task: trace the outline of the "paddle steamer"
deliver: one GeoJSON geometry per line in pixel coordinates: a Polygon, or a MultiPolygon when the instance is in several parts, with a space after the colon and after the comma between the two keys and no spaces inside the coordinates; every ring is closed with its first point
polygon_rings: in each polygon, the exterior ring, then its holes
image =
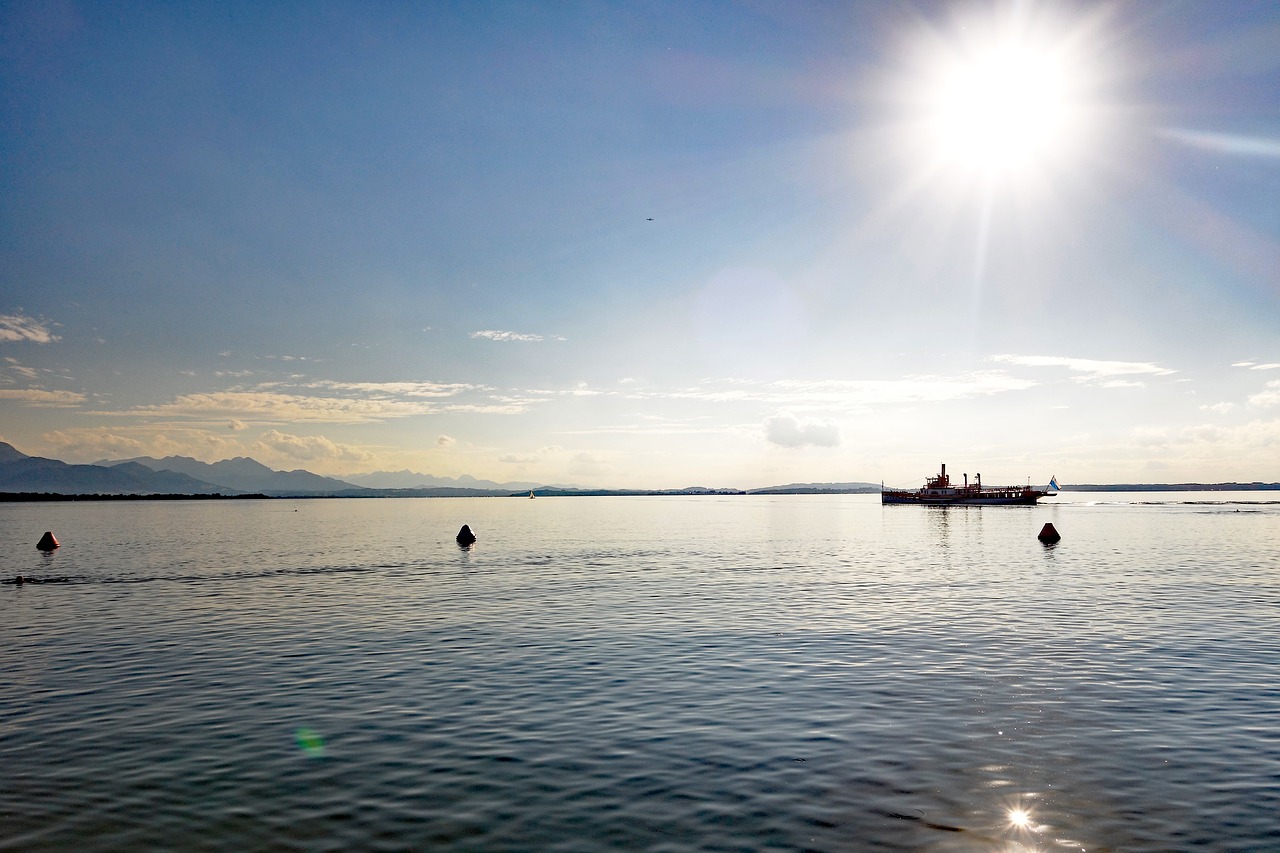
{"type": "Polygon", "coordinates": [[[940,473],[927,479],[924,488],[914,490],[881,489],[882,504],[963,505],[1034,505],[1040,498],[1055,495],[1058,490],[1055,478],[1051,478],[1048,490],[1036,489],[1029,486],[983,486],[980,474],[975,475],[975,482],[971,484],[966,472],[963,485],[953,485],[946,471],[946,465],[942,464],[940,473]]]}

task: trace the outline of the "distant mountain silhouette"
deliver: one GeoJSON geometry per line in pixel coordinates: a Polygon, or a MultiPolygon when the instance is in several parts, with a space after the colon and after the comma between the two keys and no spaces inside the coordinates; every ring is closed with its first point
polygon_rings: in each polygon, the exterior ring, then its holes
{"type": "Polygon", "coordinates": [[[248,457],[238,457],[213,463],[205,463],[190,457],[170,456],[161,459],[141,457],[114,462],[104,461],[99,465],[115,467],[125,464],[137,464],[157,472],[166,471],[179,473],[209,483],[213,483],[230,490],[271,495],[294,495],[327,494],[351,489],[354,484],[322,476],[303,470],[276,471],[248,457]]]}
{"type": "Polygon", "coordinates": [[[514,491],[540,488],[543,484],[532,482],[513,482],[499,483],[488,480],[481,480],[466,474],[458,478],[440,477],[410,471],[406,469],[397,472],[377,471],[365,474],[350,475],[344,478],[349,483],[370,489],[408,489],[453,488],[514,491]]]}
{"type": "Polygon", "coordinates": [[[172,471],[158,472],[142,465],[130,463],[109,467],[97,465],[71,464],[48,458],[27,456],[6,443],[0,441],[0,491],[19,492],[43,492],[67,494],[228,494],[235,491],[172,471]]]}
{"type": "Polygon", "coordinates": [[[877,493],[881,492],[881,485],[863,482],[841,482],[839,483],[795,483],[748,490],[752,494],[794,494],[835,493],[858,494],[877,493]]]}
{"type": "Polygon", "coordinates": [[[27,458],[32,458],[19,451],[11,445],[4,442],[0,442],[0,464],[19,460],[27,458]]]}

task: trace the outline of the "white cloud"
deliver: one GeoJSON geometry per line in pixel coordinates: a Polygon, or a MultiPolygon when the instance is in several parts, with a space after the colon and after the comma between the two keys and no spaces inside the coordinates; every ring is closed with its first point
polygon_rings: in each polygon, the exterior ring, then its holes
{"type": "Polygon", "coordinates": [[[124,458],[150,455],[150,447],[139,439],[102,429],[78,430],[56,431],[41,436],[60,458],[66,457],[97,460],[102,459],[124,458]]]}
{"type": "Polygon", "coordinates": [[[66,391],[50,391],[35,389],[2,389],[0,393],[0,399],[14,399],[38,407],[63,408],[73,407],[82,404],[86,398],[82,393],[66,391]]]}
{"type": "Polygon", "coordinates": [[[269,430],[261,435],[253,447],[293,459],[306,461],[331,460],[362,462],[372,458],[372,454],[353,446],[338,444],[323,436],[300,436],[269,430]]]}
{"type": "Polygon", "coordinates": [[[1248,398],[1248,403],[1252,406],[1260,408],[1268,408],[1280,406],[1280,381],[1272,381],[1267,383],[1265,390],[1253,395],[1248,398]]]}
{"type": "Polygon", "coordinates": [[[1251,370],[1269,370],[1280,369],[1280,363],[1266,363],[1264,364],[1256,364],[1251,366],[1251,370]]]}
{"type": "Polygon", "coordinates": [[[443,433],[436,438],[435,444],[439,447],[450,447],[456,445],[456,439],[443,433]]]}
{"type": "Polygon", "coordinates": [[[1201,405],[1200,409],[1204,411],[1210,411],[1222,415],[1228,414],[1236,408],[1236,404],[1229,402],[1219,402],[1219,403],[1208,405],[1201,405]]]}
{"type": "MultiPolygon", "coordinates": [[[[989,357],[989,360],[1029,367],[1061,367],[1082,375],[1077,380],[1084,382],[1101,382],[1110,377],[1138,375],[1168,375],[1178,372],[1149,362],[1131,362],[1099,360],[1054,356],[1022,356],[1010,354],[997,354],[989,357]]],[[[1131,385],[1141,385],[1135,382],[1131,385]]]]}
{"type": "Polygon", "coordinates": [[[43,321],[20,315],[12,314],[10,315],[0,315],[0,341],[6,342],[29,341],[37,343],[48,343],[60,340],[58,336],[52,334],[47,323],[43,321]]]}
{"type": "Polygon", "coordinates": [[[568,471],[572,474],[580,476],[600,476],[606,474],[610,471],[610,465],[606,459],[596,454],[584,452],[575,453],[568,465],[568,471]]]}
{"type": "Polygon", "coordinates": [[[801,419],[789,413],[781,413],[765,419],[764,428],[766,439],[771,443],[786,447],[798,447],[811,446],[832,447],[840,445],[840,436],[838,426],[832,422],[807,418],[801,419]]]}
{"type": "Polygon", "coordinates": [[[540,342],[544,340],[544,336],[536,334],[525,334],[508,331],[488,330],[471,332],[470,337],[474,339],[484,339],[507,342],[540,342]]]}
{"type": "Polygon", "coordinates": [[[1227,426],[1208,424],[1189,425],[1180,427],[1138,428],[1133,431],[1130,442],[1105,450],[1095,445],[1087,452],[1094,457],[1101,453],[1114,452],[1118,458],[1133,463],[1143,459],[1159,459],[1175,463],[1169,467],[1177,469],[1209,471],[1214,473],[1200,478],[1207,482],[1231,480],[1250,481],[1257,479],[1272,481],[1276,478],[1275,451],[1280,445],[1280,418],[1227,426]]]}

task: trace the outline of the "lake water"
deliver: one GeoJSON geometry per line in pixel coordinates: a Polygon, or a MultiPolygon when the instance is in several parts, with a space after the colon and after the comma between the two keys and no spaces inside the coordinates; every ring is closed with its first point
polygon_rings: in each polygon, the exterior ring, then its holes
{"type": "Polygon", "coordinates": [[[880,507],[877,496],[526,498],[0,504],[0,580],[22,574],[55,582],[0,587],[0,850],[915,851],[1280,850],[1280,493],[1069,493],[1037,507],[880,507]],[[64,544],[49,556],[33,547],[46,529],[64,544]],[[453,541],[464,522],[480,537],[469,551],[453,541]],[[1064,537],[1053,547],[1035,539],[1045,521],[1064,537]]]}

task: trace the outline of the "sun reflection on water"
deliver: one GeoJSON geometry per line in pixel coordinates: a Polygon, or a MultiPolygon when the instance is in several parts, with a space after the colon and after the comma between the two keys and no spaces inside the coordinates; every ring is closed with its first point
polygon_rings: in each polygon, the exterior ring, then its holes
{"type": "Polygon", "coordinates": [[[1031,817],[1029,812],[1022,808],[1013,808],[1009,810],[1007,815],[1010,826],[1017,828],[1024,829],[1030,828],[1030,821],[1031,817]]]}

